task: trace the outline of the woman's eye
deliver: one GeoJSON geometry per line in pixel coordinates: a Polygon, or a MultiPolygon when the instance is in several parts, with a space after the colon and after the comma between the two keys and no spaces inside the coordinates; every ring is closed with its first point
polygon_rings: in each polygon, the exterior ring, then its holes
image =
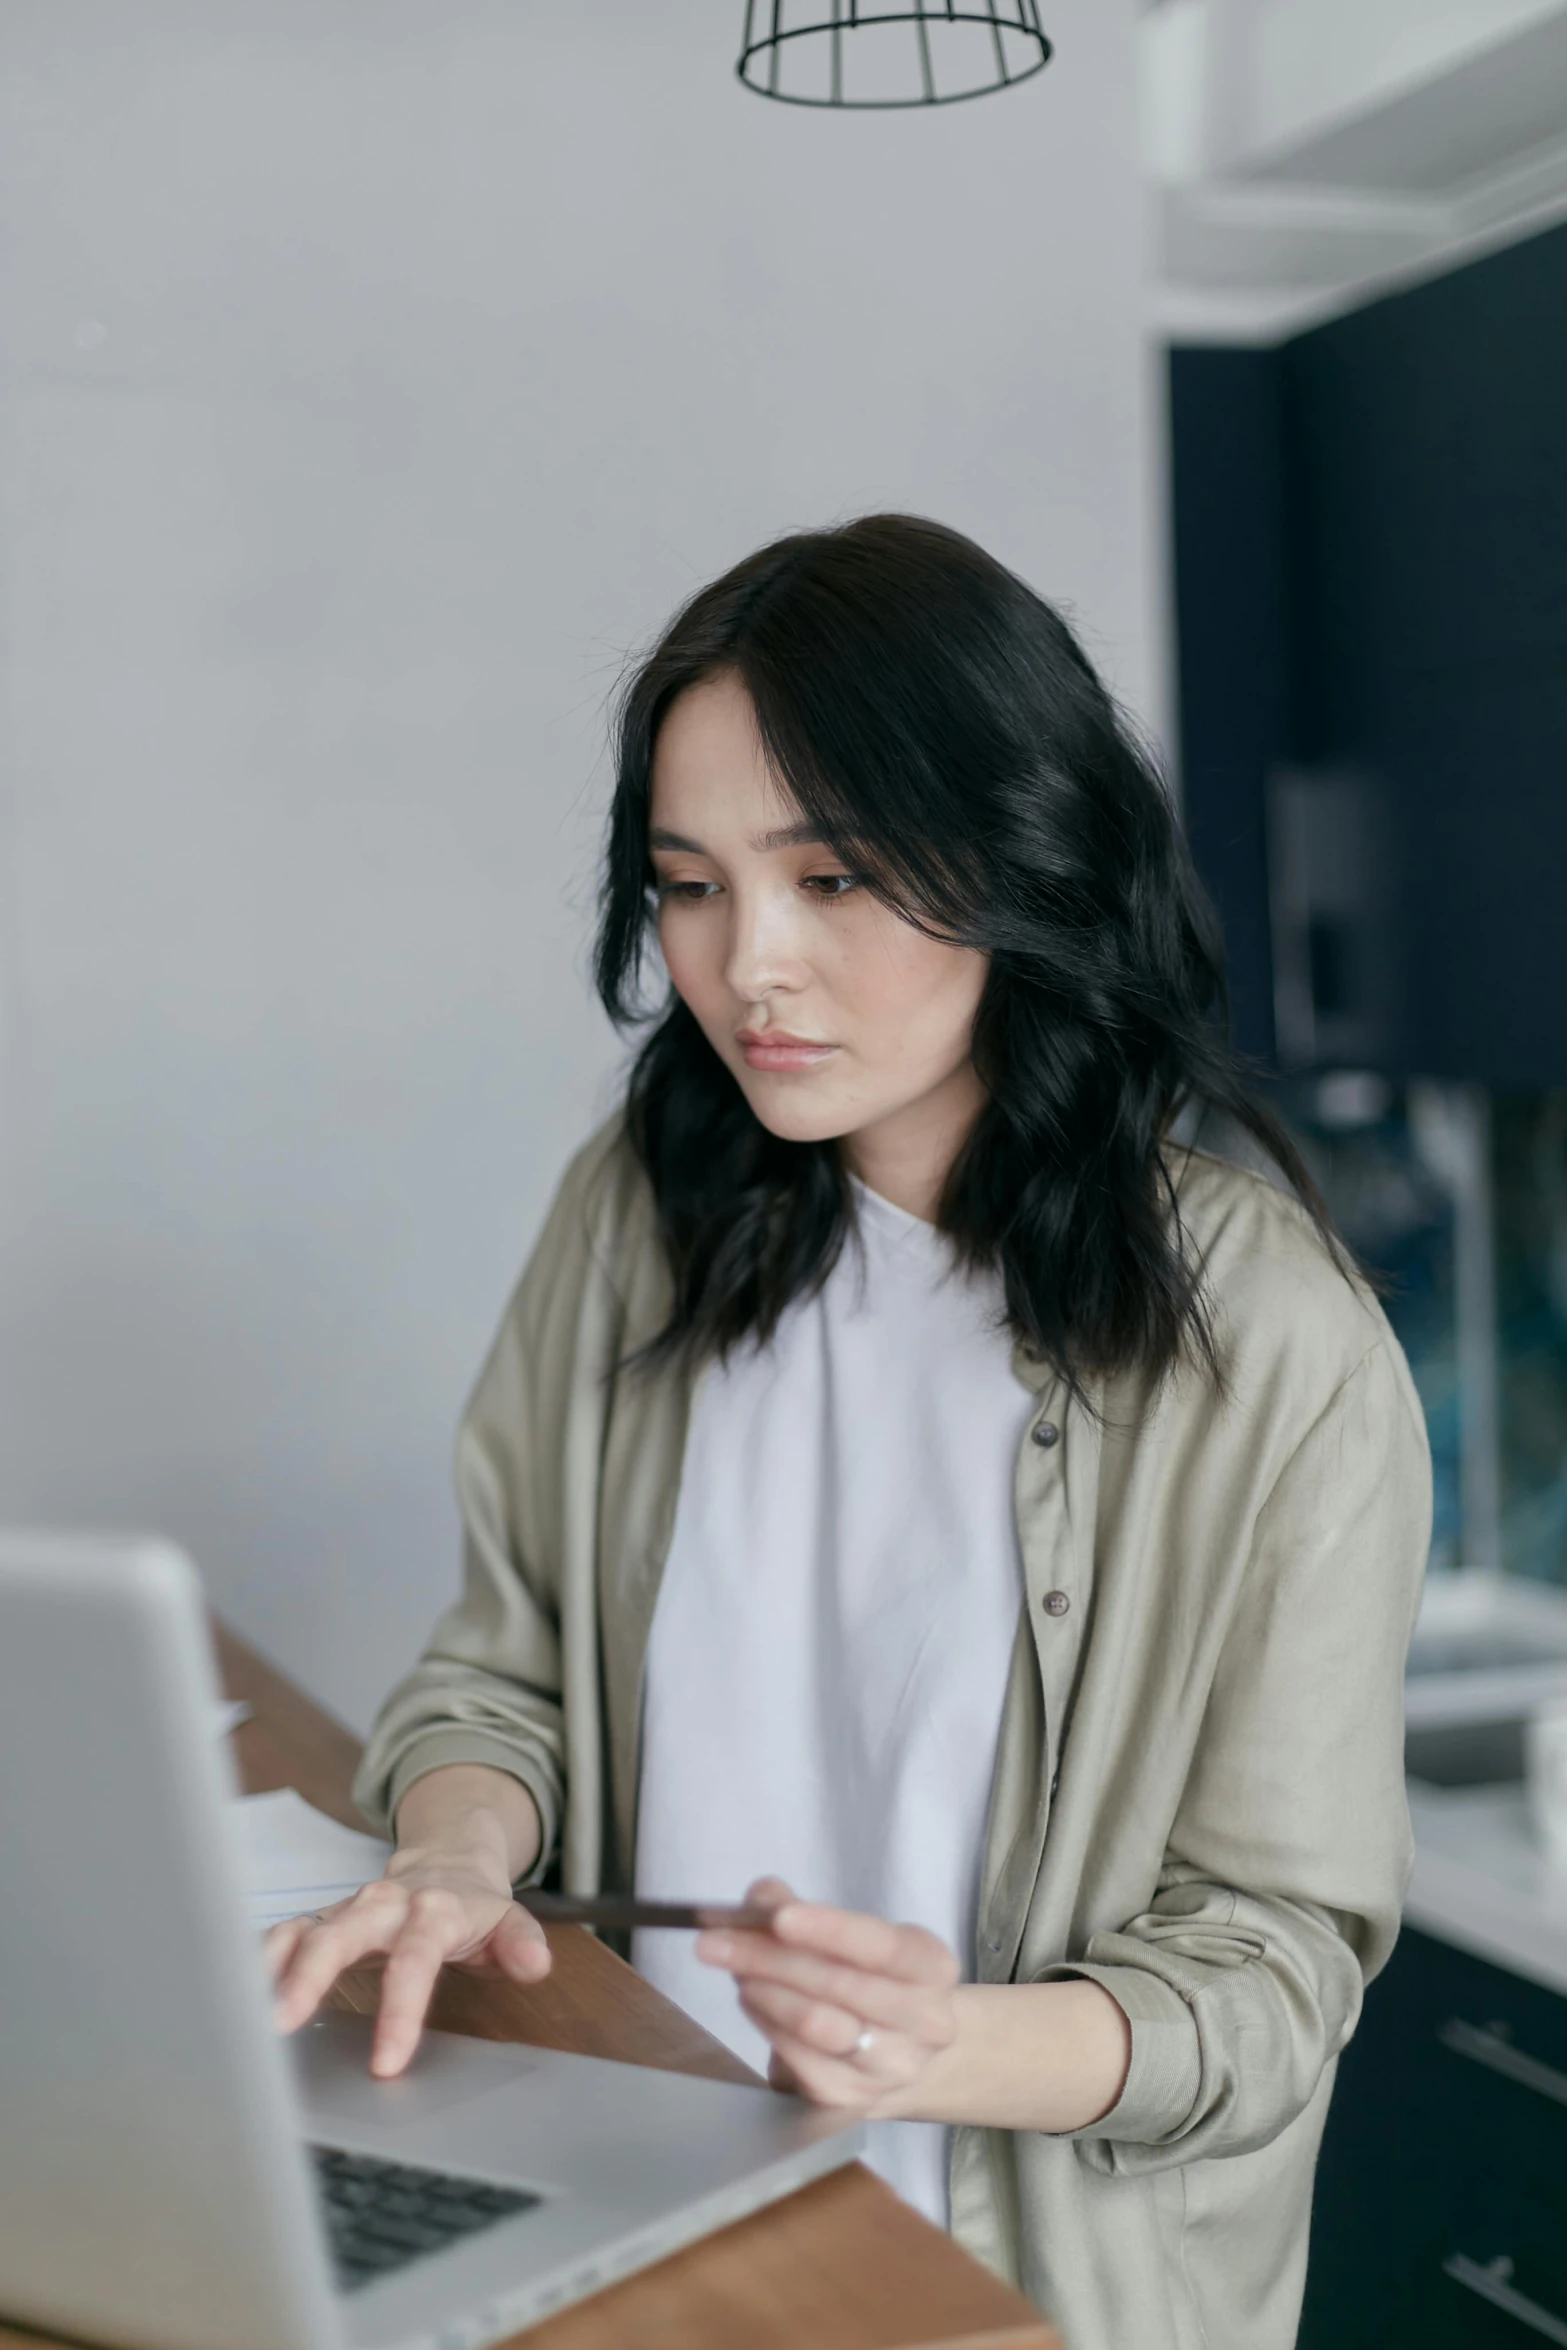
{"type": "Polygon", "coordinates": [[[802,885],[815,894],[822,895],[830,900],[840,898],[852,892],[858,885],[856,876],[845,872],[806,876],[802,885]]]}
{"type": "Polygon", "coordinates": [[[708,881],[663,879],[655,882],[656,894],[660,901],[675,900],[698,901],[714,893],[717,885],[708,881]]]}

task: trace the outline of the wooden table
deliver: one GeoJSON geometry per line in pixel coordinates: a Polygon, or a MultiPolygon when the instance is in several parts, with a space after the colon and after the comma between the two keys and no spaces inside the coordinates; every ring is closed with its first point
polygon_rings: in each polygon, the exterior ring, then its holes
{"type": "MultiPolygon", "coordinates": [[[[854,2163],[527,2331],[528,2350],[916,2350],[1059,2350],[1059,2339],[1025,2300],[990,2275],[861,2165],[854,2163]]],[[[754,2081],[746,2066],[580,1927],[549,1930],[555,1965],[543,1985],[527,1988],[447,1972],[441,1980],[431,2018],[443,2028],[729,2080],[754,2081]]],[[[348,1799],[358,1747],[351,1735],[245,1645],[220,1632],[220,1657],[229,1694],[254,1708],[233,1739],[244,1784],[252,1793],[289,1785],[339,1820],[362,1827],[348,1799]]],[[[339,1998],[361,2012],[374,2006],[377,1974],[368,1968],[344,1980],[339,1998]]]]}

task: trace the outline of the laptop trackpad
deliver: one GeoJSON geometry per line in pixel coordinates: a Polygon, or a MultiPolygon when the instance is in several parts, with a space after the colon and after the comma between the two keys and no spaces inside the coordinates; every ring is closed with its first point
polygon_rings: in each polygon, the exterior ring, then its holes
{"type": "Polygon", "coordinates": [[[537,2067],[527,2052],[514,2046],[440,2032],[426,2033],[406,2073],[391,2081],[377,2080],[368,2070],[372,2026],[368,2018],[327,2013],[301,2029],[288,2044],[308,2127],[337,2123],[350,2128],[371,2125],[377,2132],[422,2124],[461,2105],[512,2087],[537,2067]]]}

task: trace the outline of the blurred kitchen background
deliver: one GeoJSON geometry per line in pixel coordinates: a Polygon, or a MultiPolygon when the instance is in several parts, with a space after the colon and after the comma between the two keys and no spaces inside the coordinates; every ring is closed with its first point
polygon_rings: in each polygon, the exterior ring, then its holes
{"type": "Polygon", "coordinates": [[[1534,0],[1039,0],[1055,58],[1021,88],[905,113],[776,104],[738,83],[741,0],[0,0],[0,1514],[9,1522],[157,1527],[190,1547],[227,1617],[357,1727],[413,1653],[455,1573],[447,1458],[457,1413],[565,1157],[610,1100],[620,1059],[585,978],[608,698],[625,657],[694,586],[776,531],[882,506],[930,512],[970,532],[1071,611],[1119,691],[1161,742],[1228,939],[1238,1030],[1356,1249],[1379,1274],[1425,1401],[1437,1470],[1436,1540],[1408,1688],[1418,1855],[1407,1937],[1347,2061],[1328,2145],[1308,2341],[1567,2341],[1567,2209],[1538,2185],[1567,2155],[1529,2132],[1567,2104],[1567,1859],[1552,1872],[1522,1799],[1528,1721],[1567,1689],[1567,4],[1534,0]],[[1480,2185],[1454,2147],[1534,2146],[1520,2176],[1487,2156],[1480,2185]]]}
{"type": "Polygon", "coordinates": [[[1171,0],[1144,22],[1147,117],[1158,160],[1168,372],[1180,778],[1194,850],[1225,919],[1240,1040],[1267,1069],[1348,1237],[1379,1274],[1426,1406],[1438,1481],[1431,1598],[1416,1650],[1411,1760],[1436,1779],[1523,1769],[1518,1692],[1560,1686],[1567,1655],[1567,227],[1553,225],[1567,181],[1567,10],[1213,7],[1171,0]],[[1482,1662],[1492,1677],[1448,1694],[1501,1707],[1461,1732],[1436,1681],[1482,1662]],[[1367,68],[1358,108],[1347,103],[1352,55],[1367,68]]]}
{"type": "Polygon", "coordinates": [[[1320,2168],[1302,2340],[1308,2350],[1468,2350],[1567,2339],[1567,1047],[1567,9],[1439,0],[1165,0],[1139,26],[1158,320],[1165,341],[1176,761],[1192,844],[1227,931],[1236,1023],[1355,1250],[1380,1275],[1428,1417],[1437,1485],[1432,1559],[1407,1677],[1407,1759],[1416,1851],[1402,1939],[1342,2060],[1320,2168]]]}

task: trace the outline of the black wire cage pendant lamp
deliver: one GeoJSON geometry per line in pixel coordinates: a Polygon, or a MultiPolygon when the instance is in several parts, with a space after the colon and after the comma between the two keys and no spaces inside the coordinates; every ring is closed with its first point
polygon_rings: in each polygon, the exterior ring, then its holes
{"type": "Polygon", "coordinates": [[[1053,49],[1040,24],[1037,0],[913,0],[913,5],[888,5],[885,0],[747,0],[742,50],[735,70],[744,84],[758,94],[792,104],[845,109],[891,109],[945,104],[1007,88],[1034,76],[1049,62],[1053,49]]]}

